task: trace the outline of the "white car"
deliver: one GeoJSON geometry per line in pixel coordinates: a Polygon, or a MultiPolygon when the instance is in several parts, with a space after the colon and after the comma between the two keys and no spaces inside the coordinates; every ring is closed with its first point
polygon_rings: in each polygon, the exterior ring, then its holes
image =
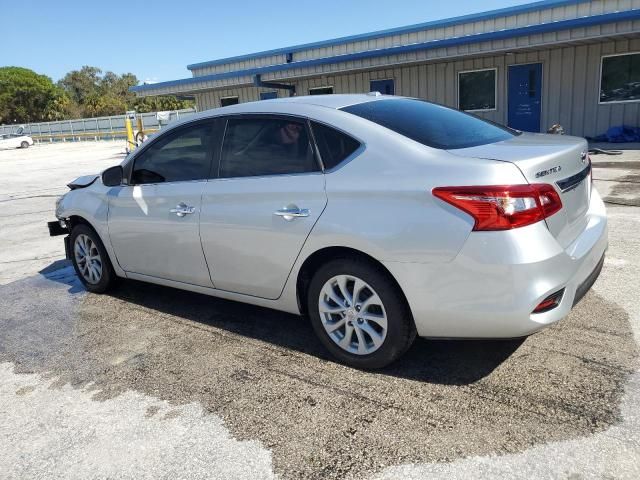
{"type": "Polygon", "coordinates": [[[32,138],[26,135],[16,134],[0,134],[0,149],[27,148],[35,143],[32,138]]]}
{"type": "Polygon", "coordinates": [[[69,184],[72,190],[59,200],[50,234],[64,234],[67,254],[88,291],[105,292],[117,277],[137,279],[309,316],[319,339],[337,359],[359,368],[384,367],[407,350],[416,336],[445,338],[508,338],[526,336],[562,319],[589,289],[601,270],[607,245],[607,221],[604,205],[591,181],[591,168],[585,139],[566,136],[522,133],[489,123],[465,113],[416,99],[368,94],[297,97],[236,105],[207,111],[163,130],[126,158],[122,164],[69,184]]]}

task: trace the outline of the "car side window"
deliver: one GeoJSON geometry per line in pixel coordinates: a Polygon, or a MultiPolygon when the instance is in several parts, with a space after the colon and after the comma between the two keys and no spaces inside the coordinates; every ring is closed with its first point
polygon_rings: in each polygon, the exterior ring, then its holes
{"type": "Polygon", "coordinates": [[[132,174],[132,184],[140,184],[157,183],[208,179],[210,172],[212,157],[212,146],[213,128],[211,123],[207,122],[182,129],[174,133],[169,133],[166,139],[159,139],[139,156],[135,158],[132,174]]]}
{"type": "Polygon", "coordinates": [[[332,169],[348,157],[360,147],[360,142],[349,136],[335,129],[316,122],[311,122],[314,137],[319,150],[322,161],[326,170],[332,169]]]}
{"type": "Polygon", "coordinates": [[[253,118],[242,119],[235,118],[228,120],[222,152],[219,176],[223,178],[257,176],[302,173],[319,171],[320,169],[311,147],[310,141],[304,121],[292,119],[266,118],[253,118]]]}

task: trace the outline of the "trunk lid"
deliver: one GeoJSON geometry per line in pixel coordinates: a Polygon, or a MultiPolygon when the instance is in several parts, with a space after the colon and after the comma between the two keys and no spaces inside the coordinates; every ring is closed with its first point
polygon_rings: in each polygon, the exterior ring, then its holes
{"type": "Polygon", "coordinates": [[[509,162],[516,165],[529,183],[544,183],[552,185],[560,195],[563,207],[560,211],[546,219],[549,230],[563,247],[567,248],[585,228],[587,223],[586,213],[589,207],[591,191],[590,164],[587,153],[588,147],[586,140],[576,137],[557,135],[523,133],[508,140],[490,144],[461,149],[448,150],[448,152],[459,156],[488,159],[509,162]]]}

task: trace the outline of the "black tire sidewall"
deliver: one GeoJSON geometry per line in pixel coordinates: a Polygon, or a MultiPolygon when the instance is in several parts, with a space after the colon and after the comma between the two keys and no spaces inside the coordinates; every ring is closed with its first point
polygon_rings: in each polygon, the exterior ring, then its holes
{"type": "Polygon", "coordinates": [[[107,252],[100,238],[94,229],[84,224],[74,226],[70,235],[70,240],[72,263],[78,277],[87,290],[94,293],[102,293],[108,290],[113,284],[115,280],[115,275],[107,252]],[[99,282],[95,284],[87,282],[81,273],[75,258],[75,239],[82,234],[88,235],[95,244],[100,254],[102,265],[102,275],[99,282]]]}
{"type": "Polygon", "coordinates": [[[341,259],[331,261],[318,269],[310,282],[307,298],[307,309],[313,329],[325,347],[342,363],[361,369],[377,369],[385,367],[406,352],[415,337],[415,327],[409,310],[399,288],[389,277],[385,272],[365,261],[350,259],[341,259]],[[338,275],[350,275],[360,278],[373,288],[381,299],[385,309],[388,324],[386,337],[382,346],[373,353],[366,355],[356,355],[345,351],[336,344],[329,336],[322,323],[318,309],[318,303],[321,290],[325,283],[331,278],[338,275]]]}
{"type": "Polygon", "coordinates": [[[24,141],[22,142],[21,143],[21,148],[28,148],[29,146],[28,142],[24,141]]]}

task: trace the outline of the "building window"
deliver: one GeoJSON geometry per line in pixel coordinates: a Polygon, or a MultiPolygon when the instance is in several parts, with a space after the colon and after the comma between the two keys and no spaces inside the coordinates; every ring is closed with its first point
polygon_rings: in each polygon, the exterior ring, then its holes
{"type": "Polygon", "coordinates": [[[640,53],[615,55],[602,58],[600,92],[600,103],[640,101],[640,53]]]}
{"type": "Polygon", "coordinates": [[[458,77],[458,109],[466,111],[485,111],[496,110],[496,100],[497,80],[496,69],[486,69],[482,70],[459,72],[458,77]]]}
{"type": "Polygon", "coordinates": [[[384,95],[394,95],[395,91],[394,80],[392,79],[387,79],[383,80],[374,80],[370,81],[370,92],[378,92],[384,95]]]}
{"type": "Polygon", "coordinates": [[[239,98],[238,96],[234,96],[232,97],[222,97],[220,100],[220,106],[223,107],[238,104],[239,102],[239,98]]]}
{"type": "Polygon", "coordinates": [[[278,98],[278,92],[276,91],[270,91],[268,92],[260,92],[260,100],[265,100],[278,98]]]}
{"type": "Polygon", "coordinates": [[[310,88],[309,91],[309,95],[318,95],[333,94],[333,88],[334,87],[331,86],[327,87],[322,87],[310,88]]]}

